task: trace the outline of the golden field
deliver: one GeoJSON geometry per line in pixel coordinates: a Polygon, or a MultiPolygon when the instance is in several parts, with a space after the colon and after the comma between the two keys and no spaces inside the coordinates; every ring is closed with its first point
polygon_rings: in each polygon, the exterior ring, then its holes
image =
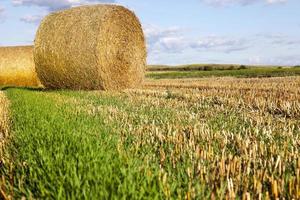
{"type": "Polygon", "coordinates": [[[290,77],[262,78],[235,78],[231,77],[188,79],[149,79],[138,89],[130,89],[122,92],[88,91],[37,91],[14,89],[8,89],[6,93],[12,104],[14,127],[17,149],[19,155],[12,165],[16,172],[13,186],[9,180],[10,175],[5,175],[7,195],[13,188],[17,197],[34,194],[36,198],[44,197],[40,194],[56,194],[56,190],[62,189],[66,195],[72,195],[80,191],[86,191],[75,195],[85,199],[84,193],[96,198],[108,196],[101,192],[107,187],[117,189],[110,191],[117,197],[126,196],[130,190],[131,198],[138,198],[141,193],[146,196],[170,199],[300,199],[300,77],[292,76],[290,77]],[[46,177],[36,186],[35,177],[46,177]],[[80,190],[75,187],[77,183],[83,184],[80,190]],[[30,166],[31,174],[24,173],[30,166]],[[41,159],[43,163],[36,165],[41,159]],[[64,179],[60,178],[63,171],[64,179]]]}
{"type": "MultiPolygon", "coordinates": [[[[170,185],[174,180],[174,175],[182,169],[182,164],[187,165],[184,169],[189,181],[189,188],[186,198],[197,198],[198,193],[197,188],[199,183],[206,184],[211,190],[211,198],[221,198],[232,199],[238,197],[245,199],[276,199],[280,197],[292,197],[296,199],[300,198],[300,162],[299,151],[300,141],[299,137],[300,123],[300,77],[237,79],[239,78],[223,78],[147,80],[142,89],[128,90],[122,93],[88,92],[88,96],[117,98],[128,103],[130,108],[125,108],[112,105],[106,106],[94,106],[87,98],[81,99],[74,98],[68,103],[75,104],[77,109],[86,111],[89,115],[106,115],[106,124],[118,122],[119,131],[123,132],[123,143],[129,136],[134,138],[132,148],[137,151],[147,145],[158,150],[157,154],[150,153],[144,158],[146,163],[156,162],[156,155],[160,158],[157,164],[161,169],[161,180],[165,185],[165,196],[171,196],[170,185]]],[[[54,95],[59,100],[66,100],[54,95]]]]}

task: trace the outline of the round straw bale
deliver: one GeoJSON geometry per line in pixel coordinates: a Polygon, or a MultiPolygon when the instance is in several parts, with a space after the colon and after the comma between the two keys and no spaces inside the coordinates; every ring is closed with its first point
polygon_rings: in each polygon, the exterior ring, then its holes
{"type": "Polygon", "coordinates": [[[101,5],[85,6],[77,7],[53,13],[44,18],[37,32],[35,40],[34,58],[38,75],[44,86],[48,88],[91,89],[112,90],[119,90],[139,86],[143,80],[146,62],[146,48],[144,34],[140,22],[133,12],[121,6],[113,5],[105,5],[101,5]]]}
{"type": "Polygon", "coordinates": [[[7,138],[9,129],[9,102],[4,93],[5,92],[0,91],[0,163],[3,156],[3,151],[4,140],[7,138]]]}
{"type": "Polygon", "coordinates": [[[0,86],[31,86],[33,87],[40,86],[40,82],[38,78],[36,73],[35,68],[33,57],[33,46],[18,46],[14,47],[0,47],[0,86]]]}

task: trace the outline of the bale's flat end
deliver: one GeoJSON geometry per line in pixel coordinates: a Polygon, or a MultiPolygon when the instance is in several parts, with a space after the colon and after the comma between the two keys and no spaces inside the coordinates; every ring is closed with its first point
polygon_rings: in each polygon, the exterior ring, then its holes
{"type": "Polygon", "coordinates": [[[35,66],[33,58],[33,46],[16,46],[14,47],[0,47],[0,86],[11,86],[32,87],[36,87],[41,85],[41,84],[38,78],[35,70],[35,66]]]}

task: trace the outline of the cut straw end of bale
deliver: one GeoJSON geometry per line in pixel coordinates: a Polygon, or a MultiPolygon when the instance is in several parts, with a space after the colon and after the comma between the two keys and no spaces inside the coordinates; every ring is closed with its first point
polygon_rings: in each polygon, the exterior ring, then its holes
{"type": "Polygon", "coordinates": [[[42,86],[38,78],[35,70],[35,66],[33,56],[33,46],[17,46],[13,47],[0,47],[0,86],[8,86],[35,87],[42,86]]]}

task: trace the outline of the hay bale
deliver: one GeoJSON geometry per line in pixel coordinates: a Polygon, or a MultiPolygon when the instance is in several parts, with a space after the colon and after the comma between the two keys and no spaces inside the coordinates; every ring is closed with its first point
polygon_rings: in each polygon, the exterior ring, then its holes
{"type": "Polygon", "coordinates": [[[16,47],[0,47],[0,86],[40,86],[40,82],[37,77],[37,75],[35,71],[35,67],[33,57],[33,46],[18,46],[16,47]]]}
{"type": "Polygon", "coordinates": [[[0,91],[0,162],[3,162],[4,155],[3,151],[5,142],[8,137],[9,129],[9,121],[10,123],[9,116],[9,102],[5,95],[4,96],[4,92],[0,91]]]}
{"type": "Polygon", "coordinates": [[[139,86],[143,80],[146,62],[146,48],[144,34],[140,22],[133,12],[121,6],[103,5],[83,6],[53,13],[45,17],[41,23],[36,36],[35,41],[34,58],[38,75],[44,86],[48,88],[91,89],[112,90],[117,90],[139,86]]]}

